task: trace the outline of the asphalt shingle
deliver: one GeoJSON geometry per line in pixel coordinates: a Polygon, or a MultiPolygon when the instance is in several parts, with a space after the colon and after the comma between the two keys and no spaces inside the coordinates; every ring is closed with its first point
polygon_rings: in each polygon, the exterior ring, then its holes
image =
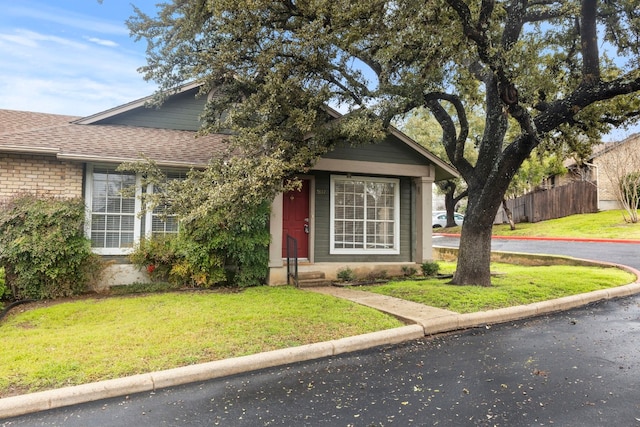
{"type": "Polygon", "coordinates": [[[60,157],[92,158],[116,161],[140,159],[143,155],[161,164],[205,165],[212,157],[221,155],[226,148],[225,139],[229,136],[220,134],[197,136],[195,132],[175,130],[113,125],[82,124],[72,123],[80,117],[9,110],[0,110],[0,149],[18,151],[22,147],[26,151],[35,149],[56,150],[60,157]]]}

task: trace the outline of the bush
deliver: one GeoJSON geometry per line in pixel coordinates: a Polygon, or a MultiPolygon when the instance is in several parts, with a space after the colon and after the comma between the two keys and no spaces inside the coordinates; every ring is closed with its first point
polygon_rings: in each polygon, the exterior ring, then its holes
{"type": "Polygon", "coordinates": [[[438,263],[436,262],[425,262],[421,264],[421,270],[424,276],[427,277],[434,276],[438,273],[439,269],[440,268],[438,263]]]}
{"type": "Polygon", "coordinates": [[[99,257],[91,252],[90,241],[84,236],[83,225],[85,214],[84,202],[80,199],[66,200],[40,199],[30,196],[24,196],[12,200],[0,213],[0,264],[5,270],[5,286],[9,288],[10,296],[15,299],[39,299],[54,298],[75,295],[86,291],[91,281],[96,279],[102,270],[102,264],[99,257]]]}
{"type": "Polygon", "coordinates": [[[631,209],[636,209],[640,208],[640,172],[636,172],[627,175],[620,180],[621,193],[623,198],[628,204],[631,209]]]}
{"type": "Polygon", "coordinates": [[[214,261],[215,254],[208,253],[199,245],[185,237],[183,234],[160,236],[141,240],[130,257],[132,263],[142,269],[146,270],[153,282],[167,282],[173,285],[201,287],[208,288],[226,280],[222,263],[214,261]]]}
{"type": "Polygon", "coordinates": [[[337,279],[341,281],[348,282],[352,282],[356,280],[356,276],[353,270],[348,267],[340,268],[337,272],[337,279]]]}
{"type": "Polygon", "coordinates": [[[268,205],[256,207],[243,218],[239,218],[233,223],[223,221],[215,214],[183,225],[176,236],[156,237],[141,241],[129,259],[140,268],[146,269],[153,281],[167,281],[174,284],[209,288],[218,285],[225,285],[243,287],[259,285],[265,282],[268,271],[268,246],[270,242],[270,236],[267,224],[269,214],[268,205]]]}
{"type": "Polygon", "coordinates": [[[373,282],[380,281],[384,281],[388,279],[388,274],[386,270],[381,270],[377,271],[373,271],[367,274],[367,281],[373,282]]]}

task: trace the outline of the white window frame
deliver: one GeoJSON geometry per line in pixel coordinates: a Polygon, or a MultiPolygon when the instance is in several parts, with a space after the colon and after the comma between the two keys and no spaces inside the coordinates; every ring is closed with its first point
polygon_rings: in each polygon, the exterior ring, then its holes
{"type": "Polygon", "coordinates": [[[384,178],[363,176],[351,177],[344,175],[331,175],[330,182],[330,254],[376,255],[374,254],[387,255],[396,255],[400,253],[400,180],[393,178],[384,178]],[[367,216],[366,196],[365,194],[364,219],[364,229],[363,248],[336,248],[335,233],[335,198],[336,192],[335,188],[338,181],[360,181],[376,183],[394,183],[394,190],[393,241],[393,247],[381,249],[371,248],[367,248],[366,242],[367,238],[366,233],[367,216]]]}
{"type": "MultiPolygon", "coordinates": [[[[142,206],[140,197],[141,193],[141,179],[139,175],[136,175],[136,184],[134,208],[134,237],[132,247],[104,248],[92,247],[93,252],[100,255],[127,255],[133,252],[135,245],[139,243],[141,232],[141,221],[139,215],[142,206]]],[[[86,170],[85,193],[85,204],[87,213],[85,223],[85,234],[91,240],[91,231],[93,197],[94,168],[103,168],[113,170],[118,166],[114,165],[87,164],[86,170]]]]}

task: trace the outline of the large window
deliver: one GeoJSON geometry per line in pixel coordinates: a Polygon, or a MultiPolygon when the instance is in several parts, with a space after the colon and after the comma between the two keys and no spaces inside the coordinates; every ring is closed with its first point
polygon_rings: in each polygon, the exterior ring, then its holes
{"type": "Polygon", "coordinates": [[[120,253],[121,249],[132,248],[136,237],[139,233],[139,226],[136,215],[139,210],[139,202],[135,195],[127,196],[123,195],[123,189],[135,189],[137,180],[135,175],[120,173],[113,169],[94,167],[89,166],[88,171],[87,195],[90,201],[91,212],[90,221],[90,235],[93,247],[98,253],[109,254],[120,253]]]}
{"type": "Polygon", "coordinates": [[[334,254],[346,253],[355,254],[368,254],[372,253],[391,254],[399,254],[399,181],[395,179],[356,177],[331,176],[331,243],[330,252],[334,254]]]}
{"type": "MultiPolygon", "coordinates": [[[[178,229],[178,222],[176,216],[164,215],[165,206],[160,206],[141,217],[142,205],[139,196],[143,190],[140,184],[141,180],[137,175],[118,172],[113,167],[103,167],[88,165],[87,170],[86,192],[87,204],[90,208],[90,213],[87,218],[87,232],[91,240],[93,250],[97,253],[105,255],[117,255],[129,253],[142,235],[157,235],[177,233],[178,229]]],[[[144,191],[150,192],[159,191],[150,185],[144,191]]],[[[172,174],[170,178],[181,178],[176,174],[172,174]]]]}

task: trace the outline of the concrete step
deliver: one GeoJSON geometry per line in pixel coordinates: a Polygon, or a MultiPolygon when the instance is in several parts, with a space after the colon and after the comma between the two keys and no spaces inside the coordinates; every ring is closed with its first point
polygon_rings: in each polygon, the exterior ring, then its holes
{"type": "Polygon", "coordinates": [[[303,272],[299,272],[298,274],[298,278],[300,281],[305,280],[325,279],[325,274],[324,272],[312,271],[307,271],[303,272]]]}
{"type": "Polygon", "coordinates": [[[331,282],[325,278],[325,274],[322,272],[306,271],[308,272],[298,272],[298,287],[309,287],[330,286],[331,282]]]}
{"type": "Polygon", "coordinates": [[[317,287],[331,286],[331,281],[324,278],[320,278],[316,279],[310,279],[300,280],[298,281],[298,285],[300,288],[317,287]]]}

